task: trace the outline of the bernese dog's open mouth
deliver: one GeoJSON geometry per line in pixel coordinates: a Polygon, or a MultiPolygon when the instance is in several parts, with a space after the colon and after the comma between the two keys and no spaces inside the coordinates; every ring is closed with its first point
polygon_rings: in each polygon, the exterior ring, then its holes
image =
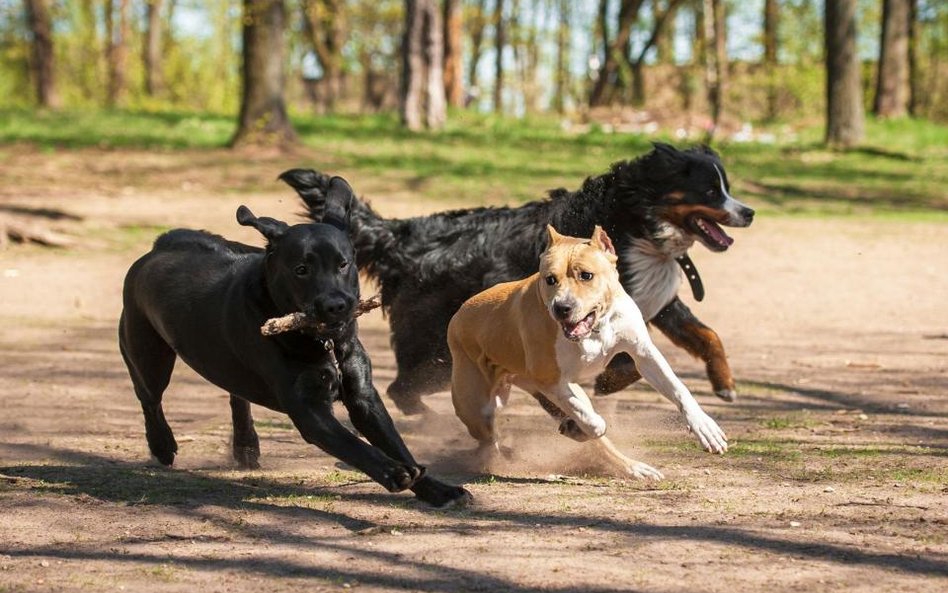
{"type": "Polygon", "coordinates": [[[578,322],[572,323],[565,321],[560,322],[564,336],[571,341],[578,341],[587,337],[594,331],[595,324],[597,316],[596,311],[592,311],[586,316],[578,322]]]}
{"type": "Polygon", "coordinates": [[[734,241],[721,227],[718,223],[707,217],[699,214],[692,214],[685,219],[686,229],[699,238],[700,241],[709,249],[713,251],[720,252],[727,250],[734,241]]]}

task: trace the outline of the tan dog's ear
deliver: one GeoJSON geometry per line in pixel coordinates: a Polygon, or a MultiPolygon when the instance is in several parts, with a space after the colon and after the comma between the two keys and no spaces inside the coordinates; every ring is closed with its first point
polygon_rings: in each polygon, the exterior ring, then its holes
{"type": "Polygon", "coordinates": [[[616,255],[616,251],[611,240],[604,229],[597,225],[595,227],[591,242],[596,247],[612,255],[616,255]]]}
{"type": "Polygon", "coordinates": [[[564,236],[557,232],[553,226],[548,224],[547,229],[549,241],[549,245],[551,246],[561,241],[564,236]]]}

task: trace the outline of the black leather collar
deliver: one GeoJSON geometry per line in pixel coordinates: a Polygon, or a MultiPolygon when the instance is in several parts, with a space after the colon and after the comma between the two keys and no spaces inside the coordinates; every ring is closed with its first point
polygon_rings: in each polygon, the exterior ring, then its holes
{"type": "Polygon", "coordinates": [[[705,293],[702,281],[693,262],[687,254],[675,258],[684,272],[689,283],[695,300],[700,302],[704,299],[705,293]]]}

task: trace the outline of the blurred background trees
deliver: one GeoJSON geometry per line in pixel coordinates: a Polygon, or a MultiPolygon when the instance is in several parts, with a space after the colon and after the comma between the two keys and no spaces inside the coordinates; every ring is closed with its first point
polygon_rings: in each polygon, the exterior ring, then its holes
{"type": "Polygon", "coordinates": [[[439,128],[445,117],[444,105],[522,117],[550,111],[574,126],[597,125],[618,129],[669,130],[681,139],[740,134],[750,126],[804,125],[827,121],[827,139],[842,146],[859,141],[838,141],[837,128],[854,132],[863,111],[890,118],[907,116],[948,122],[948,2],[931,0],[243,0],[0,0],[0,108],[187,110],[241,114],[237,141],[254,129],[288,141],[293,136],[285,110],[352,113],[400,110],[408,128],[439,128]]]}

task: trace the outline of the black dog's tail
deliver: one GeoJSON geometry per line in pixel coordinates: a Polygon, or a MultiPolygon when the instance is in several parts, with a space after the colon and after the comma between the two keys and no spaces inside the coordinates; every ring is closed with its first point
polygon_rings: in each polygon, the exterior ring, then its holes
{"type": "MultiPolygon", "coordinates": [[[[385,262],[391,262],[398,256],[397,245],[393,232],[391,222],[377,214],[367,202],[357,197],[351,202],[349,235],[355,249],[358,268],[369,276],[379,281],[384,281],[379,272],[388,267],[385,262]]],[[[307,215],[313,219],[320,222],[325,212],[326,196],[332,176],[310,169],[290,169],[278,177],[293,188],[299,195],[308,209],[307,215]]]]}

